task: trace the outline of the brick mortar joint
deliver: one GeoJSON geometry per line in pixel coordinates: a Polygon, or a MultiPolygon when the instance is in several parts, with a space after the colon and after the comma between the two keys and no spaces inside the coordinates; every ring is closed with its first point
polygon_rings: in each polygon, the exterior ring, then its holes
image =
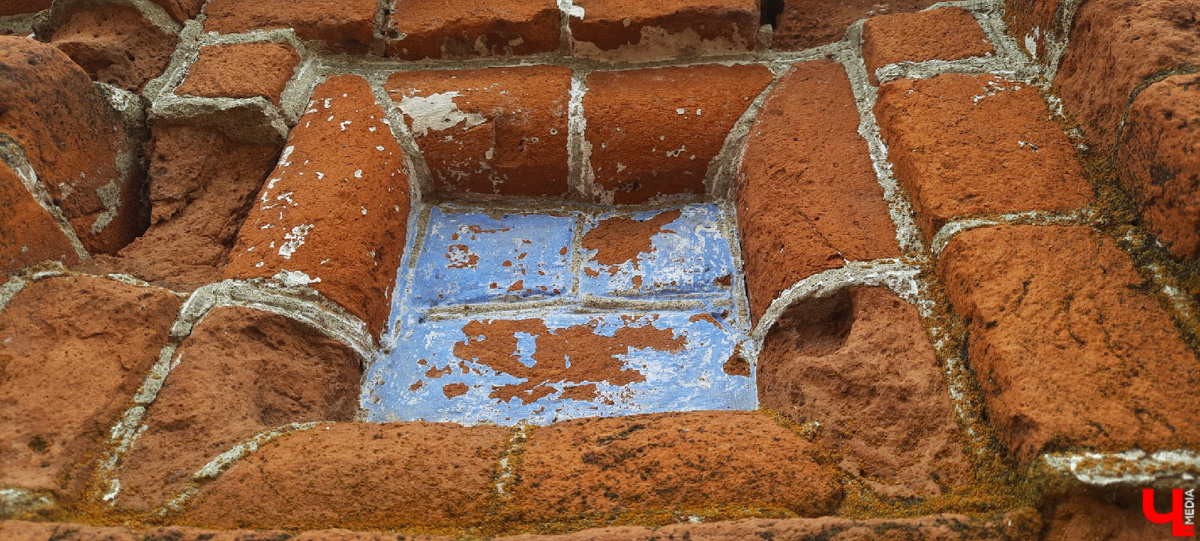
{"type": "Polygon", "coordinates": [[[91,256],[84,246],[78,234],[61,209],[51,196],[48,188],[38,175],[28,160],[23,146],[6,134],[0,133],[0,162],[8,166],[18,177],[30,195],[52,218],[73,249],[79,260],[88,260],[91,256]]]}

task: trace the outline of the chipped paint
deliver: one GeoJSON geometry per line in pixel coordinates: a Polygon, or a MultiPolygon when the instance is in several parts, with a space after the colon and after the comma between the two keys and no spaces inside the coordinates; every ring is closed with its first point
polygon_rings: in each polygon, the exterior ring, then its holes
{"type": "Polygon", "coordinates": [[[424,96],[403,96],[399,104],[400,110],[412,120],[411,131],[416,136],[426,136],[430,130],[438,132],[463,124],[463,130],[485,123],[487,119],[478,113],[465,113],[458,108],[453,99],[461,95],[456,91],[452,91],[424,96]]]}

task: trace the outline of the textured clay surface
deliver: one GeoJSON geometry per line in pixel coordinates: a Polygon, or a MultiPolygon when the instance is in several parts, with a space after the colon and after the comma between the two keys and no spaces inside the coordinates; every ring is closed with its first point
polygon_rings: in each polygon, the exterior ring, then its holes
{"type": "Polygon", "coordinates": [[[888,14],[918,11],[934,4],[936,0],[898,0],[882,3],[875,0],[845,0],[841,1],[817,0],[789,0],[784,2],[772,40],[772,48],[779,50],[799,50],[835,42],[843,38],[847,28],[858,19],[888,14]]]}
{"type": "Polygon", "coordinates": [[[259,43],[221,44],[201,48],[196,62],[190,65],[186,79],[176,90],[175,94],[209,97],[248,98],[259,96],[266,98],[276,105],[280,105],[280,97],[300,60],[299,55],[291,45],[285,43],[261,42],[259,43]]]}
{"type": "MultiPolygon", "coordinates": [[[[1032,509],[1023,509],[986,521],[959,515],[933,515],[909,519],[887,519],[855,520],[836,517],[777,519],[750,519],[702,524],[679,523],[652,529],[635,526],[611,526],[558,535],[526,534],[496,537],[497,541],[657,541],[667,539],[684,539],[698,541],[731,541],[744,539],[862,541],[868,540],[925,539],[942,541],[992,539],[1035,539],[1041,527],[1040,519],[1032,509]]],[[[300,541],[397,541],[396,533],[354,531],[342,529],[290,532],[279,530],[211,530],[174,526],[152,528],[140,532],[118,527],[103,527],[63,523],[37,523],[11,520],[0,522],[0,537],[17,541],[41,541],[51,538],[67,541],[160,541],[166,539],[177,541],[275,541],[284,538],[300,541]]],[[[446,536],[401,536],[404,540],[451,541],[456,537],[446,536]]]]}
{"type": "Polygon", "coordinates": [[[145,430],[130,453],[126,455],[118,472],[122,487],[116,502],[123,508],[149,512],[175,495],[195,472],[220,453],[258,433],[293,422],[350,420],[356,411],[360,369],[358,355],[344,345],[304,325],[272,313],[237,307],[226,307],[210,310],[176,352],[176,365],[149,410],[145,430]]]}
{"type": "Polygon", "coordinates": [[[645,202],[661,195],[680,194],[701,194],[705,192],[704,180],[711,160],[721,150],[732,126],[772,79],[771,71],[760,65],[701,66],[594,72],[587,77],[588,92],[582,100],[587,119],[585,138],[591,149],[591,163],[600,202],[622,204],[645,202]]]}
{"type": "Polygon", "coordinates": [[[333,76],[316,88],[307,110],[291,133],[275,170],[271,173],[242,228],[223,276],[229,278],[281,277],[286,282],[310,285],[366,322],[373,334],[379,334],[390,305],[390,292],[403,249],[409,206],[409,188],[403,153],[385,121],[385,114],[364,78],[351,75],[333,76]]]}
{"type": "Polygon", "coordinates": [[[151,226],[144,234],[119,252],[118,257],[100,256],[83,263],[79,269],[91,272],[121,272],[177,290],[187,290],[218,281],[238,232],[266,176],[274,166],[280,148],[273,144],[249,144],[232,141],[213,128],[163,124],[154,127],[149,152],[150,161],[149,178],[152,213],[151,226]]]}
{"type": "Polygon", "coordinates": [[[700,53],[707,49],[714,48],[721,52],[747,51],[755,48],[760,16],[758,0],[668,0],[660,2],[646,2],[639,0],[576,0],[572,5],[583,9],[583,18],[572,17],[569,21],[577,52],[586,53],[593,49],[608,51],[630,48],[648,50],[661,48],[675,55],[686,56],[700,53]]]}
{"type": "MultiPolygon", "coordinates": [[[[1044,541],[1067,541],[1090,540],[1113,541],[1141,541],[1153,539],[1171,539],[1171,526],[1167,524],[1154,524],[1147,520],[1142,508],[1140,493],[1135,499],[1121,493],[1112,502],[1085,495],[1077,495],[1057,504],[1046,516],[1047,523],[1044,537],[1044,541]]],[[[1165,512],[1166,503],[1157,507],[1159,512],[1165,512]]]]}
{"type": "Polygon", "coordinates": [[[878,85],[874,72],[880,67],[899,62],[917,62],[929,60],[956,60],[986,55],[994,53],[994,48],[973,16],[962,8],[944,8],[924,12],[895,14],[871,18],[864,23],[862,52],[871,82],[878,85]]]}
{"type": "Polygon", "coordinates": [[[54,260],[70,264],[78,261],[78,255],[68,239],[50,213],[37,202],[24,185],[18,175],[4,163],[0,161],[0,274],[18,270],[28,265],[45,260],[54,260]]]}
{"type": "Polygon", "coordinates": [[[900,79],[881,85],[875,111],[897,178],[913,202],[921,228],[929,239],[951,219],[1031,210],[1069,211],[1092,201],[1092,186],[1084,179],[1074,151],[1062,129],[1050,119],[1045,102],[1035,88],[985,75],[980,76],[949,74],[922,80],[900,79]]]}
{"type": "Polygon", "coordinates": [[[1060,65],[1054,83],[1066,109],[1092,142],[1106,148],[1116,142],[1119,125],[1133,92],[1143,80],[1155,74],[1185,65],[1200,66],[1200,26],[1195,2],[1191,0],[1092,0],[1082,5],[1076,15],[1070,36],[1070,46],[1060,65]]]}
{"type": "Polygon", "coordinates": [[[768,334],[758,358],[758,382],[760,406],[775,410],[798,424],[819,422],[820,442],[843,453],[842,468],[869,481],[875,490],[895,496],[927,496],[974,481],[962,449],[954,409],[937,360],[916,308],[884,288],[855,288],[793,306],[768,334]]]}
{"type": "Polygon", "coordinates": [[[841,267],[846,259],[860,261],[899,256],[896,236],[863,139],[858,135],[859,115],[848,78],[841,64],[826,61],[799,64],[782,77],[768,97],[751,128],[737,176],[738,221],[751,310],[756,322],[779,293],[803,278],[826,269],[841,267]]]}
{"type": "Polygon", "coordinates": [[[1149,226],[1172,253],[1181,258],[1195,258],[1200,255],[1200,74],[1173,76],[1150,86],[1138,94],[1129,111],[1118,156],[1118,172],[1123,185],[1131,191],[1144,212],[1144,218],[1149,226]]]}
{"type": "Polygon", "coordinates": [[[371,528],[465,526],[484,522],[493,497],[495,468],[509,429],[488,426],[464,427],[452,424],[409,423],[376,424],[350,423],[322,425],[283,437],[278,442],[242,460],[213,483],[200,487],[184,520],[209,527],[236,527],[311,528],[320,527],[371,528]]]}
{"type": "Polygon", "coordinates": [[[1004,18],[1009,32],[1017,42],[1035,61],[1047,61],[1047,51],[1045,47],[1046,37],[1051,33],[1060,34],[1064,31],[1057,23],[1060,11],[1064,3],[1063,0],[1005,0],[1004,18]]]}
{"type": "Polygon", "coordinates": [[[205,0],[151,0],[152,2],[161,6],[171,15],[174,20],[181,23],[196,16],[201,10],[205,3],[205,0]]]}
{"type": "Polygon", "coordinates": [[[0,0],[0,16],[14,15],[28,13],[34,13],[50,8],[53,0],[0,0]]]}
{"type": "Polygon", "coordinates": [[[388,21],[388,56],[412,60],[508,55],[524,55],[556,51],[560,45],[560,11],[555,0],[494,0],[487,2],[449,2],[445,0],[405,0],[393,3],[393,10],[388,21]]]}
{"type": "Polygon", "coordinates": [[[94,79],[137,93],[149,80],[158,76],[164,71],[175,48],[177,38],[156,26],[133,7],[113,5],[99,5],[78,10],[50,36],[50,43],[62,50],[94,79]]]}
{"type": "Polygon", "coordinates": [[[129,403],[164,345],[182,302],[167,290],[132,286],[100,278],[70,277],[46,279],[29,285],[11,301],[0,317],[0,434],[0,485],[52,491],[69,501],[81,495],[110,428],[129,403]],[[103,317],[96,317],[95,306],[104,306],[103,317]]]}
{"type": "Polygon", "coordinates": [[[540,66],[456,71],[421,71],[396,73],[389,77],[386,86],[389,95],[398,105],[433,176],[435,194],[444,197],[458,197],[469,194],[497,194],[519,196],[565,196],[567,192],[568,160],[567,153],[568,115],[571,69],[563,67],[540,66]]]}
{"type": "Polygon", "coordinates": [[[968,322],[968,357],[985,395],[988,414],[1002,441],[1024,462],[1040,451],[1082,447],[1113,451],[1137,448],[1148,451],[1179,448],[1200,442],[1200,365],[1184,343],[1158,301],[1138,286],[1142,281],[1128,258],[1111,239],[1084,227],[1048,226],[1001,226],[964,232],[953,238],[942,254],[939,269],[956,313],[968,322]]]}
{"type": "Polygon", "coordinates": [[[204,7],[207,18],[204,28],[205,32],[232,33],[280,28],[292,28],[301,40],[323,42],[326,48],[338,53],[358,54],[367,53],[373,40],[375,14],[379,3],[374,0],[212,0],[204,7]]]}
{"type": "Polygon", "coordinates": [[[29,162],[90,253],[114,253],[145,230],[146,212],[141,203],[140,182],[136,174],[123,179],[119,175],[117,161],[121,154],[134,152],[128,146],[119,120],[83,70],[56,48],[25,38],[0,36],[0,133],[11,137],[23,147],[29,162]]]}
{"type": "Polygon", "coordinates": [[[689,412],[566,421],[537,429],[529,436],[521,462],[521,479],[514,506],[527,519],[643,511],[667,508],[682,512],[725,507],[785,510],[805,516],[817,516],[831,512],[841,498],[841,490],[833,473],[812,461],[816,447],[764,416],[754,412],[689,412]]]}

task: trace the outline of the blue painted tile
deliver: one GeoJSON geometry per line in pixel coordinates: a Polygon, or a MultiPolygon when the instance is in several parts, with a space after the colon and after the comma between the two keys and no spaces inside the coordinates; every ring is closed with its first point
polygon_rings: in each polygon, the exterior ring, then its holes
{"type": "Polygon", "coordinates": [[[608,212],[589,218],[584,228],[584,248],[599,246],[585,252],[581,285],[581,293],[599,296],[654,297],[689,295],[729,295],[729,280],[734,270],[729,241],[723,234],[720,226],[722,218],[721,212],[715,205],[690,205],[677,209],[632,213],[608,212]],[[632,243],[648,250],[639,251],[628,244],[614,244],[612,237],[618,237],[625,243],[632,243]],[[621,245],[623,249],[611,249],[621,245]]]}
{"type": "Polygon", "coordinates": [[[594,314],[568,312],[560,308],[555,311],[430,321],[411,327],[400,336],[397,346],[372,365],[361,400],[370,421],[451,421],[470,424],[488,422],[509,425],[525,420],[538,425],[571,418],[704,409],[745,410],[757,407],[753,377],[727,374],[725,368],[741,336],[734,318],[721,308],[694,312],[615,313],[594,314]]]}
{"type": "Polygon", "coordinates": [[[570,250],[577,221],[575,215],[508,214],[495,218],[481,212],[445,212],[438,207],[431,211],[427,233],[418,260],[411,291],[413,305],[426,307],[505,300],[528,300],[554,297],[568,291],[571,284],[569,264],[570,250]]]}

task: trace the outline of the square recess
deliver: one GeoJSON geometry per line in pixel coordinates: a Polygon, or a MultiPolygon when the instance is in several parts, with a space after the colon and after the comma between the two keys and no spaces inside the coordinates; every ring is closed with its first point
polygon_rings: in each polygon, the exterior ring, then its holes
{"type": "Polygon", "coordinates": [[[738,344],[748,336],[748,322],[732,285],[738,272],[732,256],[729,217],[716,205],[700,204],[642,212],[584,207],[547,213],[503,212],[450,205],[431,208],[425,225],[413,237],[412,261],[400,270],[385,347],[365,378],[361,402],[369,421],[415,421],[514,424],[521,422],[544,424],[572,418],[690,410],[752,410],[758,406],[752,368],[738,356],[738,344]]]}

